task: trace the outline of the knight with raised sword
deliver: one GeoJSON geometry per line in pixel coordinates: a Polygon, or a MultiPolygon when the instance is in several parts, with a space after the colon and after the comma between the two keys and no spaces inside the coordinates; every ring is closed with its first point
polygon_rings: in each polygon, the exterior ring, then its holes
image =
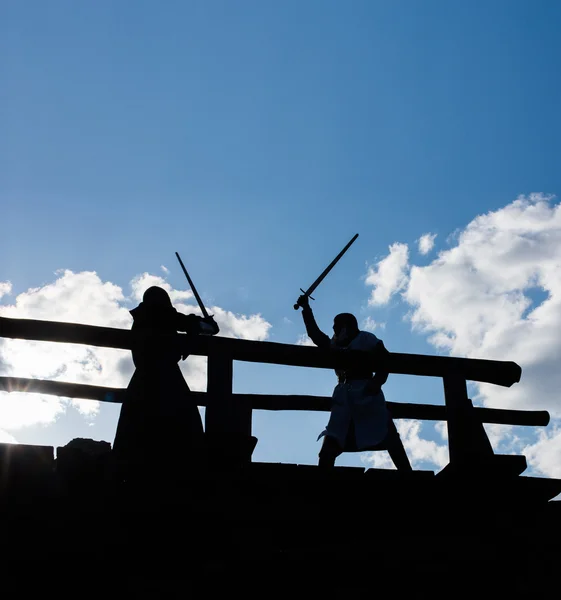
{"type": "MultiPolygon", "coordinates": [[[[331,414],[326,428],[320,434],[317,440],[324,438],[319,455],[319,467],[334,467],[336,458],[343,452],[351,452],[387,449],[396,467],[401,470],[411,471],[411,467],[400,438],[387,407],[382,387],[387,381],[388,373],[383,371],[374,372],[362,366],[350,367],[344,370],[337,370],[338,383],[333,391],[331,414]]],[[[343,250],[325,270],[311,287],[298,298],[295,308],[302,307],[302,314],[307,333],[314,344],[321,348],[331,348],[366,351],[371,353],[374,359],[386,357],[388,353],[381,339],[372,333],[360,330],[355,316],[349,313],[342,313],[335,316],[333,324],[333,336],[329,337],[318,327],[309,302],[312,293],[359,235],[357,233],[343,250]]]]}

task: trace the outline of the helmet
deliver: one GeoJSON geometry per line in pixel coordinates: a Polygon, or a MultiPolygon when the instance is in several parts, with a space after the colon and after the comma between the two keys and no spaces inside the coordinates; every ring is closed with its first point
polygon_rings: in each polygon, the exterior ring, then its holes
{"type": "Polygon", "coordinates": [[[167,291],[160,287],[156,286],[152,286],[145,291],[143,297],[143,302],[147,305],[151,307],[164,307],[171,306],[171,300],[167,291]]]}

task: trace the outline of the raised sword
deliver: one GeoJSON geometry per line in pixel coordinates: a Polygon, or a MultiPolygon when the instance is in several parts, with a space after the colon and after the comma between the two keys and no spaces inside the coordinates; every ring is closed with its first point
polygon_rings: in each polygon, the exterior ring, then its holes
{"type": "Polygon", "coordinates": [[[187,279],[192,291],[205,318],[209,317],[208,313],[195,287],[193,282],[190,277],[178,253],[175,252],[176,256],[187,279]]]}
{"type": "MultiPolygon", "coordinates": [[[[311,295],[314,291],[333,268],[335,265],[359,236],[358,232],[353,237],[333,260],[313,283],[309,288],[305,291],[301,289],[304,295],[312,299],[311,295]]],[[[300,306],[298,303],[294,304],[294,309],[297,310],[300,306]]]]}

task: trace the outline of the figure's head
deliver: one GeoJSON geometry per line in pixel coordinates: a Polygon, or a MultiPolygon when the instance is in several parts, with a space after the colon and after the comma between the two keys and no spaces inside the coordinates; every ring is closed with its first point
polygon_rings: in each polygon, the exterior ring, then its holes
{"type": "Polygon", "coordinates": [[[167,291],[160,287],[156,286],[152,286],[145,291],[143,297],[143,303],[147,306],[151,308],[162,308],[171,307],[171,300],[167,291]]]}
{"type": "Polygon", "coordinates": [[[337,344],[345,345],[355,338],[359,331],[358,323],[356,317],[349,313],[340,313],[334,319],[333,329],[334,333],[333,338],[337,344]]]}

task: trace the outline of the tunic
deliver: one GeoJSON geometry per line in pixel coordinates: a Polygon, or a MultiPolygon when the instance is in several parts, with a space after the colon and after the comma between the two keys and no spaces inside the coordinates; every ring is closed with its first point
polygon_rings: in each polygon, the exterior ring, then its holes
{"type": "MultiPolygon", "coordinates": [[[[330,418],[324,431],[319,435],[318,440],[325,435],[333,437],[345,451],[358,451],[365,450],[382,442],[386,437],[388,430],[389,413],[387,409],[384,395],[382,391],[375,395],[366,394],[365,389],[371,378],[362,378],[340,383],[335,387],[332,396],[332,406],[330,418]],[[351,420],[354,424],[355,440],[347,441],[347,436],[351,420]]],[[[374,334],[361,330],[356,337],[346,347],[347,349],[368,351],[374,350],[380,341],[374,334]]]]}

